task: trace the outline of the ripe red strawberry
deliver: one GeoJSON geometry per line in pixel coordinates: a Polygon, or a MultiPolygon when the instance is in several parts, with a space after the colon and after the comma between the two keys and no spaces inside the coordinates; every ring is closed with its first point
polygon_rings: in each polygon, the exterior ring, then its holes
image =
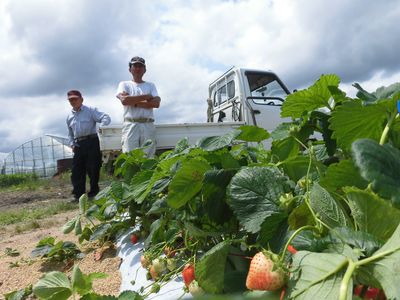
{"type": "Polygon", "coordinates": [[[297,250],[292,245],[288,245],[287,250],[292,254],[298,253],[297,252],[297,250]]]}
{"type": "Polygon", "coordinates": [[[380,289],[378,288],[368,287],[368,288],[365,294],[365,299],[379,299],[377,298],[379,293],[380,293],[380,289]]]}
{"type": "Polygon", "coordinates": [[[182,272],[182,275],[185,285],[188,287],[191,282],[195,279],[195,270],[193,265],[191,264],[186,264],[182,272]]]}
{"type": "Polygon", "coordinates": [[[138,241],[138,235],[135,233],[133,233],[132,235],[131,233],[130,240],[132,244],[136,244],[138,241]]]}
{"type": "Polygon", "coordinates": [[[263,290],[274,291],[284,286],[285,282],[285,275],[282,269],[278,268],[274,270],[274,262],[262,252],[258,252],[253,258],[251,262],[249,270],[246,281],[246,287],[251,290],[263,290]]]}

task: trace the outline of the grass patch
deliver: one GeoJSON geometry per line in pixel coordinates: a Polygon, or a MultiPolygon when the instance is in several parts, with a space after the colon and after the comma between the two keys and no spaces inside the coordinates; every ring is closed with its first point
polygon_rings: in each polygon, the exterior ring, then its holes
{"type": "Polygon", "coordinates": [[[77,209],[77,203],[64,202],[50,203],[41,203],[37,206],[29,208],[17,209],[11,209],[0,212],[0,226],[10,225],[22,222],[31,222],[51,216],[59,213],[73,210],[77,209]]]}
{"type": "Polygon", "coordinates": [[[38,181],[38,178],[36,174],[4,174],[0,175],[0,188],[8,188],[17,186],[32,185],[36,185],[38,181]]]}
{"type": "Polygon", "coordinates": [[[36,220],[32,220],[30,221],[16,226],[15,229],[15,233],[19,234],[29,230],[36,229],[41,227],[38,221],[36,220]]]}

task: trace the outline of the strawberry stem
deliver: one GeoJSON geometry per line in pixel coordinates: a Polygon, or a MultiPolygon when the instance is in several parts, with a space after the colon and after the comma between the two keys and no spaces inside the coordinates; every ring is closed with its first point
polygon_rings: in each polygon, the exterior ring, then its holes
{"type": "MultiPolygon", "coordinates": [[[[395,112],[395,113],[392,114],[387,123],[382,133],[379,143],[381,145],[383,145],[386,141],[388,133],[395,119],[399,117],[399,114],[395,112]]],[[[396,110],[397,112],[397,108],[396,106],[396,110]]]]}
{"type": "Polygon", "coordinates": [[[357,268],[357,264],[355,263],[350,259],[348,259],[348,266],[341,283],[339,293],[339,300],[346,300],[349,286],[349,283],[356,268],[357,268]]]}
{"type": "Polygon", "coordinates": [[[296,230],[290,237],[286,243],[279,261],[280,265],[282,263],[287,251],[288,246],[290,245],[292,241],[301,231],[309,229],[312,230],[320,232],[319,231],[317,227],[311,225],[307,225],[302,227],[301,227],[296,230]]]}

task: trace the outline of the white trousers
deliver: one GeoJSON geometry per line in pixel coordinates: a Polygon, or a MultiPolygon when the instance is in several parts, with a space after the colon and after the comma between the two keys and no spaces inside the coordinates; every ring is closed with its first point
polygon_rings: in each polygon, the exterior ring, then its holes
{"type": "Polygon", "coordinates": [[[128,122],[124,121],[122,129],[122,151],[125,153],[129,152],[137,148],[142,147],[147,140],[151,140],[153,143],[149,146],[143,149],[147,156],[148,157],[153,157],[155,153],[156,146],[155,135],[155,127],[153,122],[143,123],[138,123],[128,122]]]}

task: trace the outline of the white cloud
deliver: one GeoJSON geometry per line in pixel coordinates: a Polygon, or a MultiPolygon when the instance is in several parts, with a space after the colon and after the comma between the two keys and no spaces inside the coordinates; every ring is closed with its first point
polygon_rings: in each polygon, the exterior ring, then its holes
{"type": "Polygon", "coordinates": [[[86,104],[95,106],[111,115],[114,124],[122,121],[122,107],[114,96],[118,81],[130,79],[127,64],[132,55],[140,55],[146,58],[148,68],[144,79],[155,83],[162,99],[161,106],[156,112],[158,122],[166,123],[187,122],[203,122],[206,118],[206,99],[208,95],[208,84],[220,74],[233,65],[259,69],[273,69],[291,89],[306,87],[324,73],[337,73],[342,79],[342,88],[350,93],[355,93],[352,83],[357,82],[371,92],[381,85],[388,85],[398,80],[400,73],[397,50],[400,46],[395,25],[400,16],[400,2],[392,0],[383,2],[368,0],[340,0],[333,2],[310,0],[185,1],[181,0],[144,2],[121,0],[116,2],[81,0],[44,0],[20,1],[2,0],[0,4],[0,102],[2,108],[0,122],[0,151],[9,151],[25,141],[47,133],[66,134],[65,118],[69,108],[64,96],[68,89],[76,88],[83,91],[86,104]]]}

